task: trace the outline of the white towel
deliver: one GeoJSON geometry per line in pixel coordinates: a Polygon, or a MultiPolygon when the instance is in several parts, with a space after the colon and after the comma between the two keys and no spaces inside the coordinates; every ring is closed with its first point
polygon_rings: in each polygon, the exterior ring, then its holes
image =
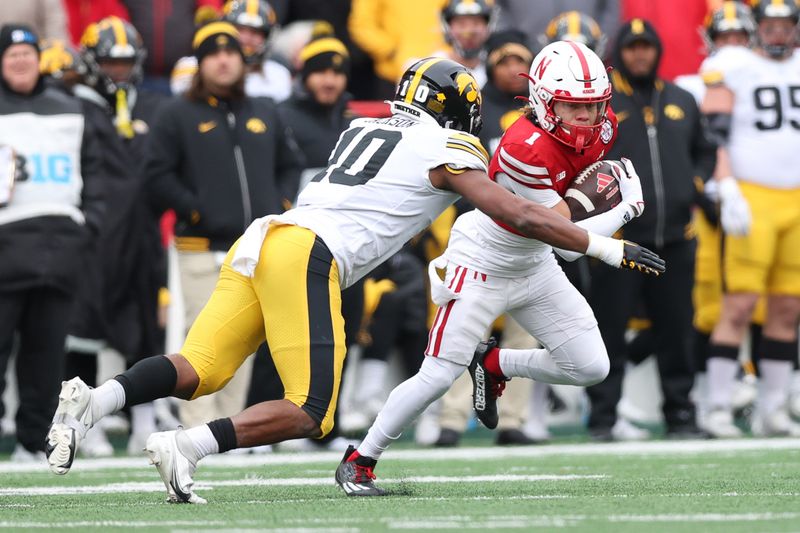
{"type": "Polygon", "coordinates": [[[456,299],[460,296],[445,285],[445,281],[440,278],[436,269],[447,270],[448,261],[444,256],[440,256],[430,262],[428,266],[428,273],[430,281],[431,293],[431,298],[433,303],[438,306],[443,306],[452,300],[456,299]]]}
{"type": "Polygon", "coordinates": [[[261,248],[270,226],[276,219],[278,215],[269,215],[253,221],[239,240],[238,246],[231,263],[232,268],[238,272],[251,278],[253,277],[259,260],[261,248]]]}

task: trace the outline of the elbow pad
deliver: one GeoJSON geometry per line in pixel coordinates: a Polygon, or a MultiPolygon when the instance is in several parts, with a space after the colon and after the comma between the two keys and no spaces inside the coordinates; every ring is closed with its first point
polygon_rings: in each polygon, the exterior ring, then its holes
{"type": "Polygon", "coordinates": [[[732,119],[731,113],[714,113],[706,115],[710,135],[718,145],[723,146],[727,145],[729,139],[732,119]]]}

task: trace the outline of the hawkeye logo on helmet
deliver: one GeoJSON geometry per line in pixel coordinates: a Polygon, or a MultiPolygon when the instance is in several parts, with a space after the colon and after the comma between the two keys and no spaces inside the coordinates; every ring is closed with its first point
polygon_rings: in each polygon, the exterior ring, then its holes
{"type": "Polygon", "coordinates": [[[480,95],[477,82],[473,76],[466,72],[460,72],[456,77],[456,83],[458,87],[459,94],[465,97],[470,104],[480,100],[480,95]]]}

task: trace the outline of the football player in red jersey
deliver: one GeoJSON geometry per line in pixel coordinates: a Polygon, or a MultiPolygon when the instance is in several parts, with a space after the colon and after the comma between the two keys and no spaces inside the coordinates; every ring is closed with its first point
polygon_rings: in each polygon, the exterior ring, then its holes
{"type": "MultiPolygon", "coordinates": [[[[602,381],[609,371],[609,360],[593,312],[579,291],[568,281],[547,244],[527,237],[476,209],[460,216],[454,225],[446,253],[429,265],[433,302],[440,306],[429,335],[426,357],[418,373],[395,388],[358,449],[349,448],[335,475],[338,485],[349,495],[377,496],[385,492],[375,486],[373,469],[380,455],[429,404],[445,393],[466,368],[473,379],[473,405],[480,419],[489,429],[497,426],[497,400],[507,379],[517,376],[549,383],[588,386],[602,381]],[[506,312],[542,344],[544,349],[497,349],[494,339],[478,344],[495,318],[506,312]],[[446,269],[444,282],[439,278],[436,269],[446,269]]],[[[553,209],[569,219],[570,212],[563,198],[572,180],[581,170],[602,158],[615,140],[617,120],[608,106],[611,90],[605,67],[599,57],[584,45],[563,40],[546,46],[534,60],[530,71],[529,102],[524,114],[505,133],[490,165],[489,175],[494,181],[518,195],[553,209]]],[[[610,236],[625,223],[643,212],[644,204],[638,176],[629,161],[623,159],[625,169],[619,168],[622,202],[610,210],[577,223],[591,231],[610,236]]],[[[581,255],[556,249],[556,253],[572,261],[581,255]]]]}

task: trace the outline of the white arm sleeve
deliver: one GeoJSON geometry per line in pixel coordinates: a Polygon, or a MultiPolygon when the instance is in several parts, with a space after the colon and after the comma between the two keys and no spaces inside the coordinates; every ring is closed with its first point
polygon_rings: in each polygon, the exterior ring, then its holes
{"type": "MultiPolygon", "coordinates": [[[[628,204],[622,203],[612,209],[604,213],[576,222],[576,225],[588,231],[607,237],[611,236],[633,217],[631,212],[632,208],[628,204]]],[[[556,253],[565,260],[571,262],[584,255],[578,252],[569,251],[557,248],[552,248],[556,253]]]]}

